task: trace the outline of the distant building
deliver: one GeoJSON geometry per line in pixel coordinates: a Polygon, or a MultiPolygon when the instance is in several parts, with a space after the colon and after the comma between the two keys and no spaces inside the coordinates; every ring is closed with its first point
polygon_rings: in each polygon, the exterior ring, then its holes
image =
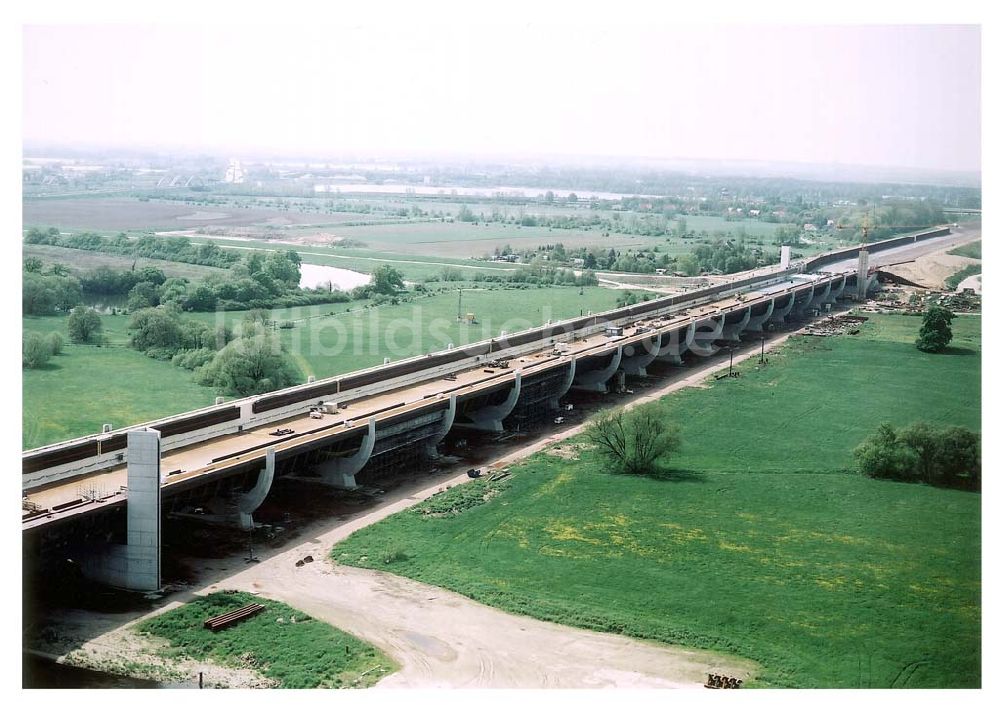
{"type": "Polygon", "coordinates": [[[814,232],[818,231],[818,229],[816,225],[811,223],[805,223],[802,230],[810,232],[814,232]]]}
{"type": "Polygon", "coordinates": [[[225,174],[224,182],[234,184],[241,184],[245,182],[246,175],[240,161],[236,159],[232,159],[230,162],[225,174]]]}

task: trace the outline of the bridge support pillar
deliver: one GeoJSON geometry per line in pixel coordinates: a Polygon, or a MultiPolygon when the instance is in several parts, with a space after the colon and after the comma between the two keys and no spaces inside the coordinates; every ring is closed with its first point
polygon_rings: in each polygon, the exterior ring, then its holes
{"type": "Polygon", "coordinates": [[[751,332],[758,333],[763,330],[763,326],[773,314],[775,306],[775,299],[771,299],[762,312],[755,314],[751,314],[746,326],[746,330],[751,332]]]}
{"type": "Polygon", "coordinates": [[[722,338],[727,314],[722,314],[716,318],[709,318],[693,324],[687,335],[687,349],[695,355],[704,357],[713,355],[719,351],[719,347],[714,342],[722,338]]]}
{"type": "Polygon", "coordinates": [[[375,424],[375,417],[370,417],[367,427],[367,431],[363,438],[359,449],[352,455],[345,457],[332,457],[320,464],[317,468],[320,474],[320,481],[325,484],[334,488],[351,490],[357,488],[355,477],[368,462],[374,449],[376,439],[375,424]]]}
{"type": "Polygon", "coordinates": [[[572,387],[586,391],[604,393],[608,392],[606,383],[614,374],[618,369],[621,363],[623,348],[619,346],[612,357],[610,362],[606,367],[595,370],[585,371],[581,372],[578,367],[572,387]]]}
{"type": "Polygon", "coordinates": [[[565,377],[555,394],[549,399],[548,404],[549,409],[558,410],[560,406],[560,399],[568,392],[572,385],[576,374],[576,357],[570,359],[568,370],[565,377]]]}
{"type": "Polygon", "coordinates": [[[161,586],[161,488],[160,465],[161,447],[159,430],[147,429],[129,431],[127,435],[127,466],[126,545],[111,544],[89,555],[83,555],[81,563],[84,575],[94,580],[116,587],[134,591],[147,592],[159,590],[161,586]]]}
{"type": "Polygon", "coordinates": [[[265,466],[260,472],[255,486],[249,491],[241,495],[237,502],[239,526],[242,530],[250,531],[254,528],[253,513],[263,502],[269,492],[274,479],[275,467],[275,448],[268,448],[266,453],[265,466]]]}
{"type": "Polygon", "coordinates": [[[810,308],[821,310],[824,304],[836,300],[831,298],[832,286],[832,280],[827,282],[819,290],[814,293],[814,297],[810,305],[810,308]]]}
{"type": "Polygon", "coordinates": [[[792,310],[792,315],[797,318],[800,318],[805,316],[812,303],[815,292],[815,284],[809,286],[809,290],[804,294],[800,293],[796,296],[795,306],[792,310]]]}
{"type": "Polygon", "coordinates": [[[434,436],[425,441],[424,446],[426,455],[433,459],[438,457],[437,447],[443,440],[450,430],[454,422],[457,408],[456,396],[453,394],[449,396],[449,405],[447,410],[445,410],[439,432],[434,436]]]}
{"type": "Polygon", "coordinates": [[[733,313],[728,314],[724,321],[722,333],[722,340],[729,341],[738,341],[740,335],[749,323],[751,315],[751,310],[748,306],[741,317],[734,317],[733,313]]]}
{"type": "Polygon", "coordinates": [[[503,421],[513,410],[521,393],[521,370],[516,370],[514,383],[505,400],[501,404],[484,407],[478,410],[466,413],[470,423],[462,422],[459,426],[464,428],[488,432],[503,433],[503,421]]]}
{"type": "Polygon", "coordinates": [[[779,307],[777,298],[769,320],[769,323],[780,326],[784,324],[786,318],[793,309],[796,303],[796,297],[794,291],[787,295],[787,302],[779,307]]]}
{"type": "Polygon", "coordinates": [[[839,283],[831,288],[829,299],[829,303],[836,303],[837,299],[841,298],[846,287],[847,281],[847,275],[842,275],[839,280],[839,283]]]}
{"type": "Polygon", "coordinates": [[[623,353],[621,366],[626,374],[633,375],[646,376],[646,367],[655,360],[660,350],[661,342],[661,334],[657,334],[647,339],[643,339],[640,346],[626,346],[624,351],[633,350],[639,353],[623,353]]]}
{"type": "Polygon", "coordinates": [[[665,343],[661,335],[661,340],[660,349],[656,359],[675,366],[680,366],[684,365],[681,355],[688,350],[688,336],[694,332],[694,325],[692,322],[688,327],[669,332],[665,343]]]}

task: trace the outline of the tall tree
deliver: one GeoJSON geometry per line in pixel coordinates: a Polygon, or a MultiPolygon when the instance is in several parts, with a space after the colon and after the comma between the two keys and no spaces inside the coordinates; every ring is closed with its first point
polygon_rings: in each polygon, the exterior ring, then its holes
{"type": "Polygon", "coordinates": [[[932,306],[925,312],[922,325],[915,344],[919,350],[927,352],[942,352],[951,341],[953,336],[950,325],[954,317],[953,313],[947,309],[939,306],[932,306]]]}

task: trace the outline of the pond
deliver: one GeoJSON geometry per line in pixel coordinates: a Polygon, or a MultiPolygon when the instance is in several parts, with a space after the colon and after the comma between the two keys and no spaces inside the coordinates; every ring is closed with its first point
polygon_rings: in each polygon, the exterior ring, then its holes
{"type": "Polygon", "coordinates": [[[372,280],[370,275],[346,269],[329,266],[303,263],[301,267],[301,276],[299,286],[303,288],[315,288],[319,286],[326,286],[329,282],[336,289],[349,290],[355,287],[367,284],[372,280]]]}

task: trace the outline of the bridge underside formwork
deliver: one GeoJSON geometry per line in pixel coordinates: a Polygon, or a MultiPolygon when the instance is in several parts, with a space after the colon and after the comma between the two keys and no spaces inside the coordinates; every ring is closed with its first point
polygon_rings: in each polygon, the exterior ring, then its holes
{"type": "Polygon", "coordinates": [[[563,368],[555,369],[525,380],[522,385],[518,399],[511,413],[504,418],[502,422],[504,431],[525,432],[537,429],[551,420],[554,411],[559,409],[559,401],[568,391],[575,373],[575,361],[571,361],[563,368]]]}

